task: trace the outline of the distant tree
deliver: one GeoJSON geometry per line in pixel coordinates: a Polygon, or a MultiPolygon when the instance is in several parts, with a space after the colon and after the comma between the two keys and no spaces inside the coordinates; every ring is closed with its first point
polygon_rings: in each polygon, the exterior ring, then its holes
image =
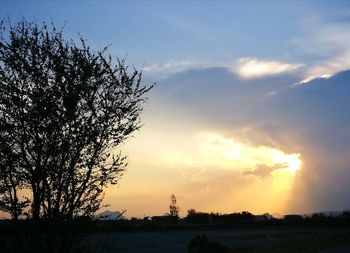
{"type": "Polygon", "coordinates": [[[187,212],[187,216],[194,215],[196,213],[195,209],[189,209],[187,212]]]}
{"type": "Polygon", "coordinates": [[[78,215],[91,215],[100,208],[103,197],[103,189],[111,184],[116,184],[126,167],[126,157],[117,150],[123,142],[141,127],[140,118],[144,103],[147,99],[144,95],[153,87],[141,85],[141,72],[127,67],[124,60],[117,59],[114,64],[106,48],[99,51],[92,51],[83,38],[77,43],[63,38],[63,33],[52,25],[40,24],[22,21],[14,25],[0,23],[0,209],[11,213],[14,218],[18,217],[29,202],[31,216],[35,219],[46,218],[53,219],[70,219],[78,215]],[[23,198],[20,193],[31,191],[30,199],[23,198]]]}
{"type": "Polygon", "coordinates": [[[211,214],[203,212],[198,212],[193,209],[189,209],[191,210],[188,210],[188,213],[185,219],[188,223],[206,223],[210,221],[212,216],[211,214]]]}
{"type": "Polygon", "coordinates": [[[350,216],[350,211],[343,211],[342,214],[343,217],[349,218],[350,216]]]}
{"type": "Polygon", "coordinates": [[[179,213],[180,209],[177,205],[177,201],[175,196],[173,193],[170,198],[171,200],[169,207],[169,215],[173,217],[179,217],[179,213]]]}

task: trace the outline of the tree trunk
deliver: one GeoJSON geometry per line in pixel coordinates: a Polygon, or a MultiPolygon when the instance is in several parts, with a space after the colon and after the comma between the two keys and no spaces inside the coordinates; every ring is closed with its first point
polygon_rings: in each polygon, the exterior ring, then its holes
{"type": "Polygon", "coordinates": [[[41,205],[40,200],[40,196],[39,189],[37,187],[33,187],[33,202],[32,211],[33,219],[35,220],[39,220],[40,218],[40,207],[41,205]]]}

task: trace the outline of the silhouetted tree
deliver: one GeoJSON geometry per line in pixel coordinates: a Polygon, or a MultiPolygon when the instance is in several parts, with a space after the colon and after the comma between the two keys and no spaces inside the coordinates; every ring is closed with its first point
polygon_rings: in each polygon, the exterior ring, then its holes
{"type": "Polygon", "coordinates": [[[10,147],[6,145],[6,142],[1,141],[0,148],[0,154],[2,154],[0,157],[0,211],[11,213],[12,219],[17,220],[22,213],[23,209],[29,205],[30,201],[23,197],[19,197],[19,192],[23,187],[23,180],[21,180],[22,175],[20,170],[15,166],[16,160],[14,156],[13,158],[13,153],[10,147]]]}
{"type": "Polygon", "coordinates": [[[177,205],[177,201],[175,196],[173,193],[170,198],[171,200],[169,207],[169,214],[170,216],[178,218],[179,217],[179,213],[180,209],[177,205]]]}
{"type": "Polygon", "coordinates": [[[116,150],[136,130],[140,128],[140,114],[146,99],[145,94],[153,87],[141,85],[141,73],[137,70],[128,68],[123,60],[118,59],[113,63],[112,58],[107,52],[107,47],[99,51],[92,51],[83,38],[77,43],[63,38],[62,31],[46,24],[38,25],[24,20],[14,25],[0,23],[0,170],[0,208],[11,213],[14,218],[18,217],[28,202],[20,193],[30,190],[31,215],[34,219],[45,218],[71,219],[77,215],[91,215],[100,207],[103,196],[103,189],[110,184],[116,184],[126,167],[126,157],[116,150]]]}
{"type": "Polygon", "coordinates": [[[188,223],[206,223],[210,221],[211,215],[208,213],[202,212],[198,212],[193,209],[189,209],[187,215],[185,219],[188,223]]]}
{"type": "Polygon", "coordinates": [[[194,215],[196,213],[195,209],[189,209],[187,212],[187,216],[194,215]]]}

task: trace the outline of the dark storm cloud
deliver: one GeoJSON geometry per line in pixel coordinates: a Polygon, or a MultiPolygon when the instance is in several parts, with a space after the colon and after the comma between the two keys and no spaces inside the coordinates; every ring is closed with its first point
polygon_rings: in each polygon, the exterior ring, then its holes
{"type": "MultiPolygon", "coordinates": [[[[341,72],[329,78],[319,78],[302,85],[292,85],[301,80],[301,76],[298,72],[257,79],[244,80],[233,74],[225,68],[209,68],[197,70],[190,70],[173,75],[159,83],[155,93],[156,101],[164,102],[180,106],[193,115],[193,120],[199,119],[206,122],[205,127],[217,129],[226,129],[228,133],[233,129],[248,126],[252,128],[251,135],[246,136],[248,141],[257,145],[264,145],[266,140],[272,141],[268,144],[289,152],[300,152],[305,167],[297,176],[297,182],[294,190],[296,194],[302,192],[303,197],[296,199],[291,208],[297,209],[308,201],[309,208],[317,210],[349,208],[350,198],[350,186],[348,182],[350,177],[350,125],[349,109],[350,105],[350,71],[341,72]]],[[[257,168],[252,174],[266,174],[271,169],[257,168]]]]}

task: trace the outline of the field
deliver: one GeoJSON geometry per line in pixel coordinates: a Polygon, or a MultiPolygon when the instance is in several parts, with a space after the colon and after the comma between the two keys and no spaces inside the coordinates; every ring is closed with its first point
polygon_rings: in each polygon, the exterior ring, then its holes
{"type": "MultiPolygon", "coordinates": [[[[114,252],[131,253],[242,253],[271,253],[275,252],[288,253],[297,253],[301,252],[310,253],[335,253],[350,252],[350,217],[329,217],[316,215],[312,218],[305,218],[297,220],[275,219],[259,222],[243,220],[239,221],[235,220],[223,222],[216,221],[195,223],[189,217],[177,221],[159,222],[141,219],[131,220],[107,221],[87,220],[83,219],[65,223],[59,222],[46,222],[36,223],[30,220],[23,220],[16,224],[9,220],[0,222],[0,244],[1,252],[18,253],[40,252],[91,253],[110,253],[114,252]]],[[[238,215],[222,215],[215,218],[222,219],[234,218],[238,215]]]]}
{"type": "Polygon", "coordinates": [[[201,229],[179,230],[151,231],[116,232],[108,233],[98,233],[86,239],[85,245],[90,249],[98,249],[102,252],[124,252],[147,253],[158,253],[167,252],[171,253],[190,252],[258,252],[256,253],[265,252],[310,252],[331,253],[350,252],[350,229],[340,228],[327,229],[323,228],[285,228],[281,229],[269,228],[258,229],[254,228],[228,228],[226,229],[201,229]],[[192,239],[192,251],[189,250],[189,244],[192,239]]]}

